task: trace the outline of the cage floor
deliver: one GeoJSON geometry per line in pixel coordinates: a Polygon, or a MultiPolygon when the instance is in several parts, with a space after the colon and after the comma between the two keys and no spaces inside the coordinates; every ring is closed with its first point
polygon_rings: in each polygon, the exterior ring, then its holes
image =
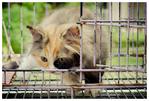
{"type": "Polygon", "coordinates": [[[58,73],[59,74],[51,74],[47,72],[32,72],[29,78],[25,78],[23,81],[14,76],[9,84],[3,84],[2,95],[3,99],[22,98],[90,98],[109,99],[132,99],[136,98],[143,99],[147,98],[146,75],[146,73],[136,72],[105,72],[102,78],[102,83],[100,83],[97,85],[93,85],[85,84],[79,88],[75,88],[71,89],[73,87],[69,86],[66,86],[61,84],[62,80],[61,82],[63,76],[58,73]],[[93,97],[90,93],[89,95],[85,93],[84,89],[92,89],[92,87],[97,90],[98,89],[99,90],[96,95],[96,97],[93,97]],[[76,94],[74,89],[81,89],[81,91],[80,92],[76,94]],[[65,92],[69,91],[69,94],[65,92]],[[80,88],[82,87],[87,87],[85,88],[80,88]],[[73,94],[71,93],[72,91],[73,93],[73,94]]]}
{"type": "MultiPolygon", "coordinates": [[[[68,96],[64,91],[57,90],[53,91],[49,89],[50,90],[45,91],[45,90],[40,91],[36,90],[31,90],[27,89],[23,91],[16,89],[11,89],[14,90],[10,92],[10,89],[8,90],[3,91],[3,93],[2,98],[4,99],[9,98],[7,99],[19,98],[17,99],[24,98],[46,98],[44,99],[51,98],[72,98],[69,94],[68,96]]],[[[112,90],[108,90],[104,89],[106,90],[102,90],[102,92],[101,92],[95,97],[94,97],[90,95],[85,95],[83,91],[78,95],[74,95],[73,98],[92,98],[107,99],[134,99],[136,98],[143,99],[147,98],[147,94],[146,89],[136,89],[132,91],[124,89],[122,90],[123,89],[115,90],[116,89],[112,90]]]]}

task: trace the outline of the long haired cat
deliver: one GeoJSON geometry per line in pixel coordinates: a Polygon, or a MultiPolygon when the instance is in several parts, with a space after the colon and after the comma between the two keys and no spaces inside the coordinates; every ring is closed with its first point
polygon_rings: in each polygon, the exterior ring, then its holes
{"type": "MultiPolygon", "coordinates": [[[[29,51],[23,59],[19,67],[19,69],[31,69],[36,66],[43,68],[50,69],[69,69],[78,67],[79,69],[80,61],[80,32],[81,34],[80,25],[75,24],[79,21],[80,8],[74,8],[70,7],[72,8],[65,8],[54,11],[51,15],[45,18],[39,25],[35,26],[27,26],[27,27],[30,31],[31,32],[33,41],[32,42],[32,46],[29,51]]],[[[94,26],[88,25],[83,25],[83,32],[82,36],[83,42],[83,54],[82,52],[83,58],[83,67],[81,68],[91,69],[98,68],[93,64],[94,48],[94,26]]],[[[96,38],[96,62],[98,65],[100,60],[100,64],[106,64],[107,54],[107,45],[106,41],[107,41],[105,33],[102,32],[102,40],[100,40],[100,34],[99,26],[97,26],[96,33],[97,31],[96,38]]],[[[69,85],[73,85],[79,83],[79,73],[77,73],[65,72],[63,78],[63,83],[69,85]]],[[[99,77],[99,73],[97,72],[86,72],[88,73],[83,73],[84,78],[86,83],[98,83],[100,78],[99,77]]],[[[88,10],[89,9],[84,9],[83,14],[83,19],[93,19],[93,13],[88,10]]],[[[18,77],[22,78],[22,76],[20,73],[16,73],[18,77]]]]}

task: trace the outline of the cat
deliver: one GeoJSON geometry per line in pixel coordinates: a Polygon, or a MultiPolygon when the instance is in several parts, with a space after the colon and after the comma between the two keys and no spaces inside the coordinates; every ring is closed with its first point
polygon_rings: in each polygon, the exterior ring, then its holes
{"type": "MultiPolygon", "coordinates": [[[[66,69],[79,68],[80,62],[80,38],[81,30],[80,25],[76,24],[79,20],[80,16],[80,9],[75,7],[66,7],[68,8],[64,8],[56,10],[49,16],[45,18],[44,18],[42,22],[36,26],[27,26],[27,27],[30,31],[32,35],[32,45],[29,52],[26,55],[22,60],[20,65],[18,69],[32,69],[32,67],[39,66],[37,67],[48,69],[66,69]]],[[[93,69],[98,68],[94,65],[93,61],[94,53],[94,26],[85,24],[84,26],[83,24],[83,32],[82,36],[83,42],[82,62],[83,64],[82,68],[91,69],[93,69]]],[[[100,60],[100,64],[105,65],[108,54],[106,34],[102,31],[102,40],[100,40],[100,33],[101,33],[98,25],[97,24],[96,35],[96,62],[98,65],[100,60]],[[99,55],[100,52],[100,57],[99,55]]],[[[79,80],[79,73],[65,72],[63,75],[63,84],[66,85],[74,85],[80,83],[79,80]]],[[[84,80],[85,78],[85,83],[99,83],[99,72],[87,72],[83,73],[84,80]]],[[[89,10],[88,9],[84,9],[82,19],[94,19],[93,13],[89,10]]],[[[23,78],[23,77],[19,72],[15,75],[19,77],[19,78],[23,78]]],[[[29,77],[29,72],[25,77],[29,77]]],[[[104,72],[102,72],[101,74],[101,78],[102,76],[104,72]]]]}

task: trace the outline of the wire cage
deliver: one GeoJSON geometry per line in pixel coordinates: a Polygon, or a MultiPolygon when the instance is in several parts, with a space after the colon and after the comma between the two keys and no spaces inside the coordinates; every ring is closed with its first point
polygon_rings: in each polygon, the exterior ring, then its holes
{"type": "MultiPolygon", "coordinates": [[[[97,64],[98,69],[84,69],[81,67],[82,61],[82,54],[81,56],[82,48],[82,36],[83,31],[81,31],[80,38],[81,36],[80,43],[81,44],[80,51],[80,68],[78,69],[37,69],[29,70],[3,69],[2,97],[3,99],[16,98],[97,98],[101,99],[104,98],[108,99],[115,98],[132,99],[136,98],[147,99],[147,76],[146,65],[147,57],[146,59],[147,41],[147,26],[146,22],[147,18],[146,11],[146,3],[111,3],[113,2],[105,3],[101,3],[92,3],[94,10],[95,19],[86,20],[82,18],[84,6],[85,3],[80,3],[80,18],[79,22],[75,22],[81,25],[82,27],[85,23],[87,25],[91,25],[96,27],[100,27],[101,31],[106,26],[108,33],[109,55],[106,65],[97,64]],[[63,72],[76,72],[80,73],[80,81],[83,81],[82,74],[85,72],[104,72],[104,75],[102,77],[102,83],[91,84],[87,84],[81,83],[77,85],[65,85],[61,82],[63,82],[63,72]],[[97,90],[97,96],[95,97],[91,94],[86,94],[85,91],[90,89],[97,90]],[[19,80],[15,75],[16,72],[21,72],[23,76],[23,80],[19,80]],[[27,73],[32,72],[28,80],[27,73]],[[79,94],[75,93],[78,88],[80,90],[79,94]],[[105,69],[100,69],[100,67],[105,67],[105,69]]],[[[23,28],[22,30],[23,22],[23,18],[22,3],[20,6],[20,30],[21,36],[23,33],[23,28]]],[[[10,36],[10,11],[10,3],[7,3],[8,9],[8,36],[10,36]]],[[[36,3],[33,3],[33,18],[35,24],[36,10],[36,3]]],[[[48,3],[45,6],[45,15],[48,15],[48,3]]],[[[23,36],[21,42],[21,50],[23,50],[23,36]]],[[[8,44],[12,43],[10,42],[11,38],[8,39],[8,44]]],[[[100,33],[92,33],[95,35],[100,33]]],[[[100,34],[102,37],[102,32],[100,34]]],[[[10,57],[11,52],[9,52],[10,57]]],[[[11,51],[11,48],[8,49],[11,51]]],[[[3,53],[3,57],[5,56],[3,53]]],[[[20,52],[23,53],[23,51],[20,52]]]]}

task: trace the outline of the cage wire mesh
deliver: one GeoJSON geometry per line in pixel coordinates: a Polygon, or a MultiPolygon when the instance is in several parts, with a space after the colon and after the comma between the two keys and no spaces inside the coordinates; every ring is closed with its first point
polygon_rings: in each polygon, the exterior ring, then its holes
{"type": "MultiPolygon", "coordinates": [[[[94,10],[94,19],[86,20],[82,19],[83,11],[85,3],[80,3],[80,21],[75,23],[80,24],[81,28],[81,36],[83,32],[82,26],[85,24],[94,26],[94,31],[93,35],[100,34],[102,37],[102,29],[107,28],[108,33],[109,55],[106,65],[96,64],[96,50],[94,45],[94,58],[93,60],[95,65],[99,68],[95,69],[82,69],[82,37],[79,44],[81,44],[80,51],[80,68],[72,70],[65,69],[57,70],[42,69],[26,70],[3,69],[2,71],[3,73],[2,96],[4,99],[13,98],[93,98],[92,94],[86,95],[85,92],[86,89],[93,89],[98,90],[98,94],[97,94],[96,98],[104,98],[108,99],[115,98],[140,98],[144,99],[147,98],[147,84],[146,79],[147,81],[146,68],[146,54],[147,28],[146,19],[147,21],[146,12],[146,3],[111,3],[92,3],[94,10]],[[88,84],[80,83],[80,85],[63,85],[63,73],[68,72],[76,72],[80,73],[80,81],[83,82],[82,74],[85,72],[92,72],[90,71],[97,72],[104,72],[102,79],[102,83],[96,84],[88,84]],[[23,80],[19,80],[14,74],[9,84],[7,80],[12,72],[22,72],[23,80]],[[95,31],[98,26],[101,30],[99,34],[95,31]],[[28,80],[26,77],[29,71],[31,74],[28,80]],[[75,94],[77,89],[80,90],[79,94],[75,94]],[[99,69],[101,67],[105,67],[105,69],[99,69]],[[142,46],[140,47],[140,43],[142,46]]],[[[23,38],[23,17],[22,2],[20,8],[20,23],[21,45],[21,53],[23,53],[23,43],[24,45],[23,38]]],[[[10,28],[11,22],[10,18],[12,17],[11,13],[10,3],[8,3],[8,29],[7,27],[9,37],[8,41],[10,45],[11,40],[10,33],[10,28]]],[[[37,20],[36,15],[37,15],[36,10],[37,10],[36,3],[33,3],[33,24],[35,25],[37,20]]],[[[48,2],[45,6],[45,16],[48,16],[48,2]]],[[[11,48],[9,48],[9,56],[11,56],[11,48]]],[[[100,73],[98,77],[101,77],[100,73]]],[[[103,40],[105,38],[101,37],[103,40]]],[[[3,57],[5,56],[3,53],[3,57]]]]}

